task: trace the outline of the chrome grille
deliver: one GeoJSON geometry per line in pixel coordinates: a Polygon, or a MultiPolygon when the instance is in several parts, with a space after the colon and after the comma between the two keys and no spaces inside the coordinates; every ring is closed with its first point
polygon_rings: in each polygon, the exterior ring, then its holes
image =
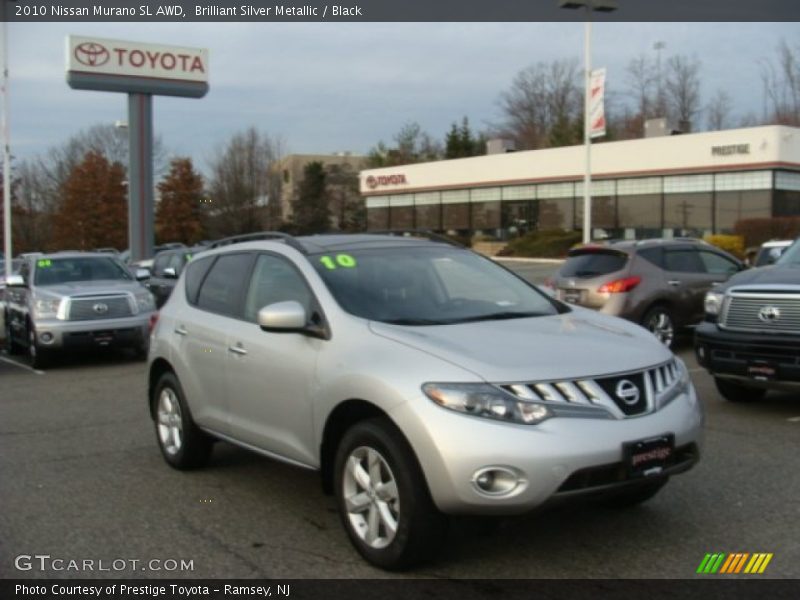
{"type": "Polygon", "coordinates": [[[731,294],[725,301],[719,320],[720,327],[733,330],[744,330],[766,332],[795,333],[800,332],[800,294],[787,294],[747,293],[740,292],[731,294]]]}
{"type": "Polygon", "coordinates": [[[130,295],[118,295],[110,296],[106,295],[104,296],[78,297],[70,298],[67,314],[67,320],[88,320],[109,319],[127,317],[133,314],[130,295]]]}
{"type": "Polygon", "coordinates": [[[588,379],[500,384],[501,388],[520,399],[565,405],[586,405],[604,408],[617,418],[624,418],[638,416],[652,412],[664,406],[685,389],[682,383],[682,368],[675,359],[661,365],[642,371],[621,374],[593,379],[588,379]],[[631,405],[626,403],[615,395],[613,390],[622,380],[627,380],[635,384],[641,395],[640,401],[631,405]]]}

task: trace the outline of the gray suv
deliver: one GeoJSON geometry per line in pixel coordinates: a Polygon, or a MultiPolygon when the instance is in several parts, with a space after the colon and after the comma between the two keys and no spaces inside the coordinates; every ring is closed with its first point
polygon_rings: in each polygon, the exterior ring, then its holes
{"type": "Polygon", "coordinates": [[[108,347],[112,346],[132,348],[142,360],[147,356],[150,326],[155,314],[155,303],[152,295],[116,257],[106,253],[68,253],[43,254],[25,259],[18,274],[6,278],[5,344],[9,354],[27,352],[34,368],[44,367],[56,352],[83,347],[108,347]]]}
{"type": "Polygon", "coordinates": [[[703,303],[706,292],[746,267],[743,263],[731,255],[707,243],[694,239],[622,241],[588,245],[571,250],[565,262],[558,271],[552,283],[558,298],[566,302],[597,310],[605,314],[622,317],[644,326],[666,345],[672,346],[677,329],[699,323],[704,315],[703,303]]]}
{"type": "Polygon", "coordinates": [[[617,506],[631,506],[653,497],[672,475],[688,470],[698,460],[704,418],[685,365],[644,329],[625,321],[558,302],[490,260],[444,241],[373,235],[291,237],[272,234],[277,239],[228,245],[199,255],[186,266],[151,335],[148,400],[158,444],[167,463],[178,470],[201,466],[208,460],[215,440],[224,440],[269,457],[320,472],[324,489],[335,494],[344,528],[358,552],[373,565],[389,569],[406,567],[431,555],[441,540],[450,514],[502,515],[526,512],[550,501],[589,494],[617,506]]]}

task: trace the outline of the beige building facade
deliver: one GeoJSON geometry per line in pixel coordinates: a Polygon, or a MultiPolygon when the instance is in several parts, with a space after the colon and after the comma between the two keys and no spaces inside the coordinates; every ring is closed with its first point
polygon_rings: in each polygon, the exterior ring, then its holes
{"type": "MultiPolygon", "coordinates": [[[[595,238],[609,237],[633,239],[732,232],[738,220],[751,218],[800,215],[800,129],[783,126],[769,126],[594,144],[592,151],[592,233],[595,238]]],[[[422,229],[463,234],[486,233],[504,239],[518,232],[549,229],[580,230],[583,218],[583,177],[585,154],[584,146],[517,152],[361,171],[360,192],[366,198],[368,229],[422,229]]]]}

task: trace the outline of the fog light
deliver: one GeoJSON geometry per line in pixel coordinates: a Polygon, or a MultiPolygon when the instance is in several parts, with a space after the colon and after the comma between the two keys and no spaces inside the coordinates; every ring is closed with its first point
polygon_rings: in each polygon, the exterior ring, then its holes
{"type": "Polygon", "coordinates": [[[52,342],[54,338],[52,334],[48,332],[44,332],[39,335],[39,338],[42,343],[48,344],[52,342]]]}
{"type": "Polygon", "coordinates": [[[521,476],[513,470],[505,467],[485,467],[475,472],[472,478],[473,485],[481,492],[485,494],[500,496],[509,494],[515,490],[523,481],[521,476]]]}

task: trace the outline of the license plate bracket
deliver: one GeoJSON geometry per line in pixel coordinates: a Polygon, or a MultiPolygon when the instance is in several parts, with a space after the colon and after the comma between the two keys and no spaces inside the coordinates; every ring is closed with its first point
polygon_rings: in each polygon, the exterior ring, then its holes
{"type": "Polygon", "coordinates": [[[775,379],[777,375],[777,366],[767,361],[762,361],[756,360],[748,363],[747,368],[747,372],[748,376],[754,379],[764,381],[775,379]]]}
{"type": "Polygon", "coordinates": [[[562,290],[563,298],[565,302],[573,304],[577,304],[580,302],[581,294],[580,290],[570,289],[565,289],[567,290],[562,290]]]}
{"type": "Polygon", "coordinates": [[[666,434],[650,438],[629,442],[623,444],[623,455],[629,478],[638,478],[652,476],[662,473],[669,464],[675,452],[675,442],[673,434],[666,434]]]}

